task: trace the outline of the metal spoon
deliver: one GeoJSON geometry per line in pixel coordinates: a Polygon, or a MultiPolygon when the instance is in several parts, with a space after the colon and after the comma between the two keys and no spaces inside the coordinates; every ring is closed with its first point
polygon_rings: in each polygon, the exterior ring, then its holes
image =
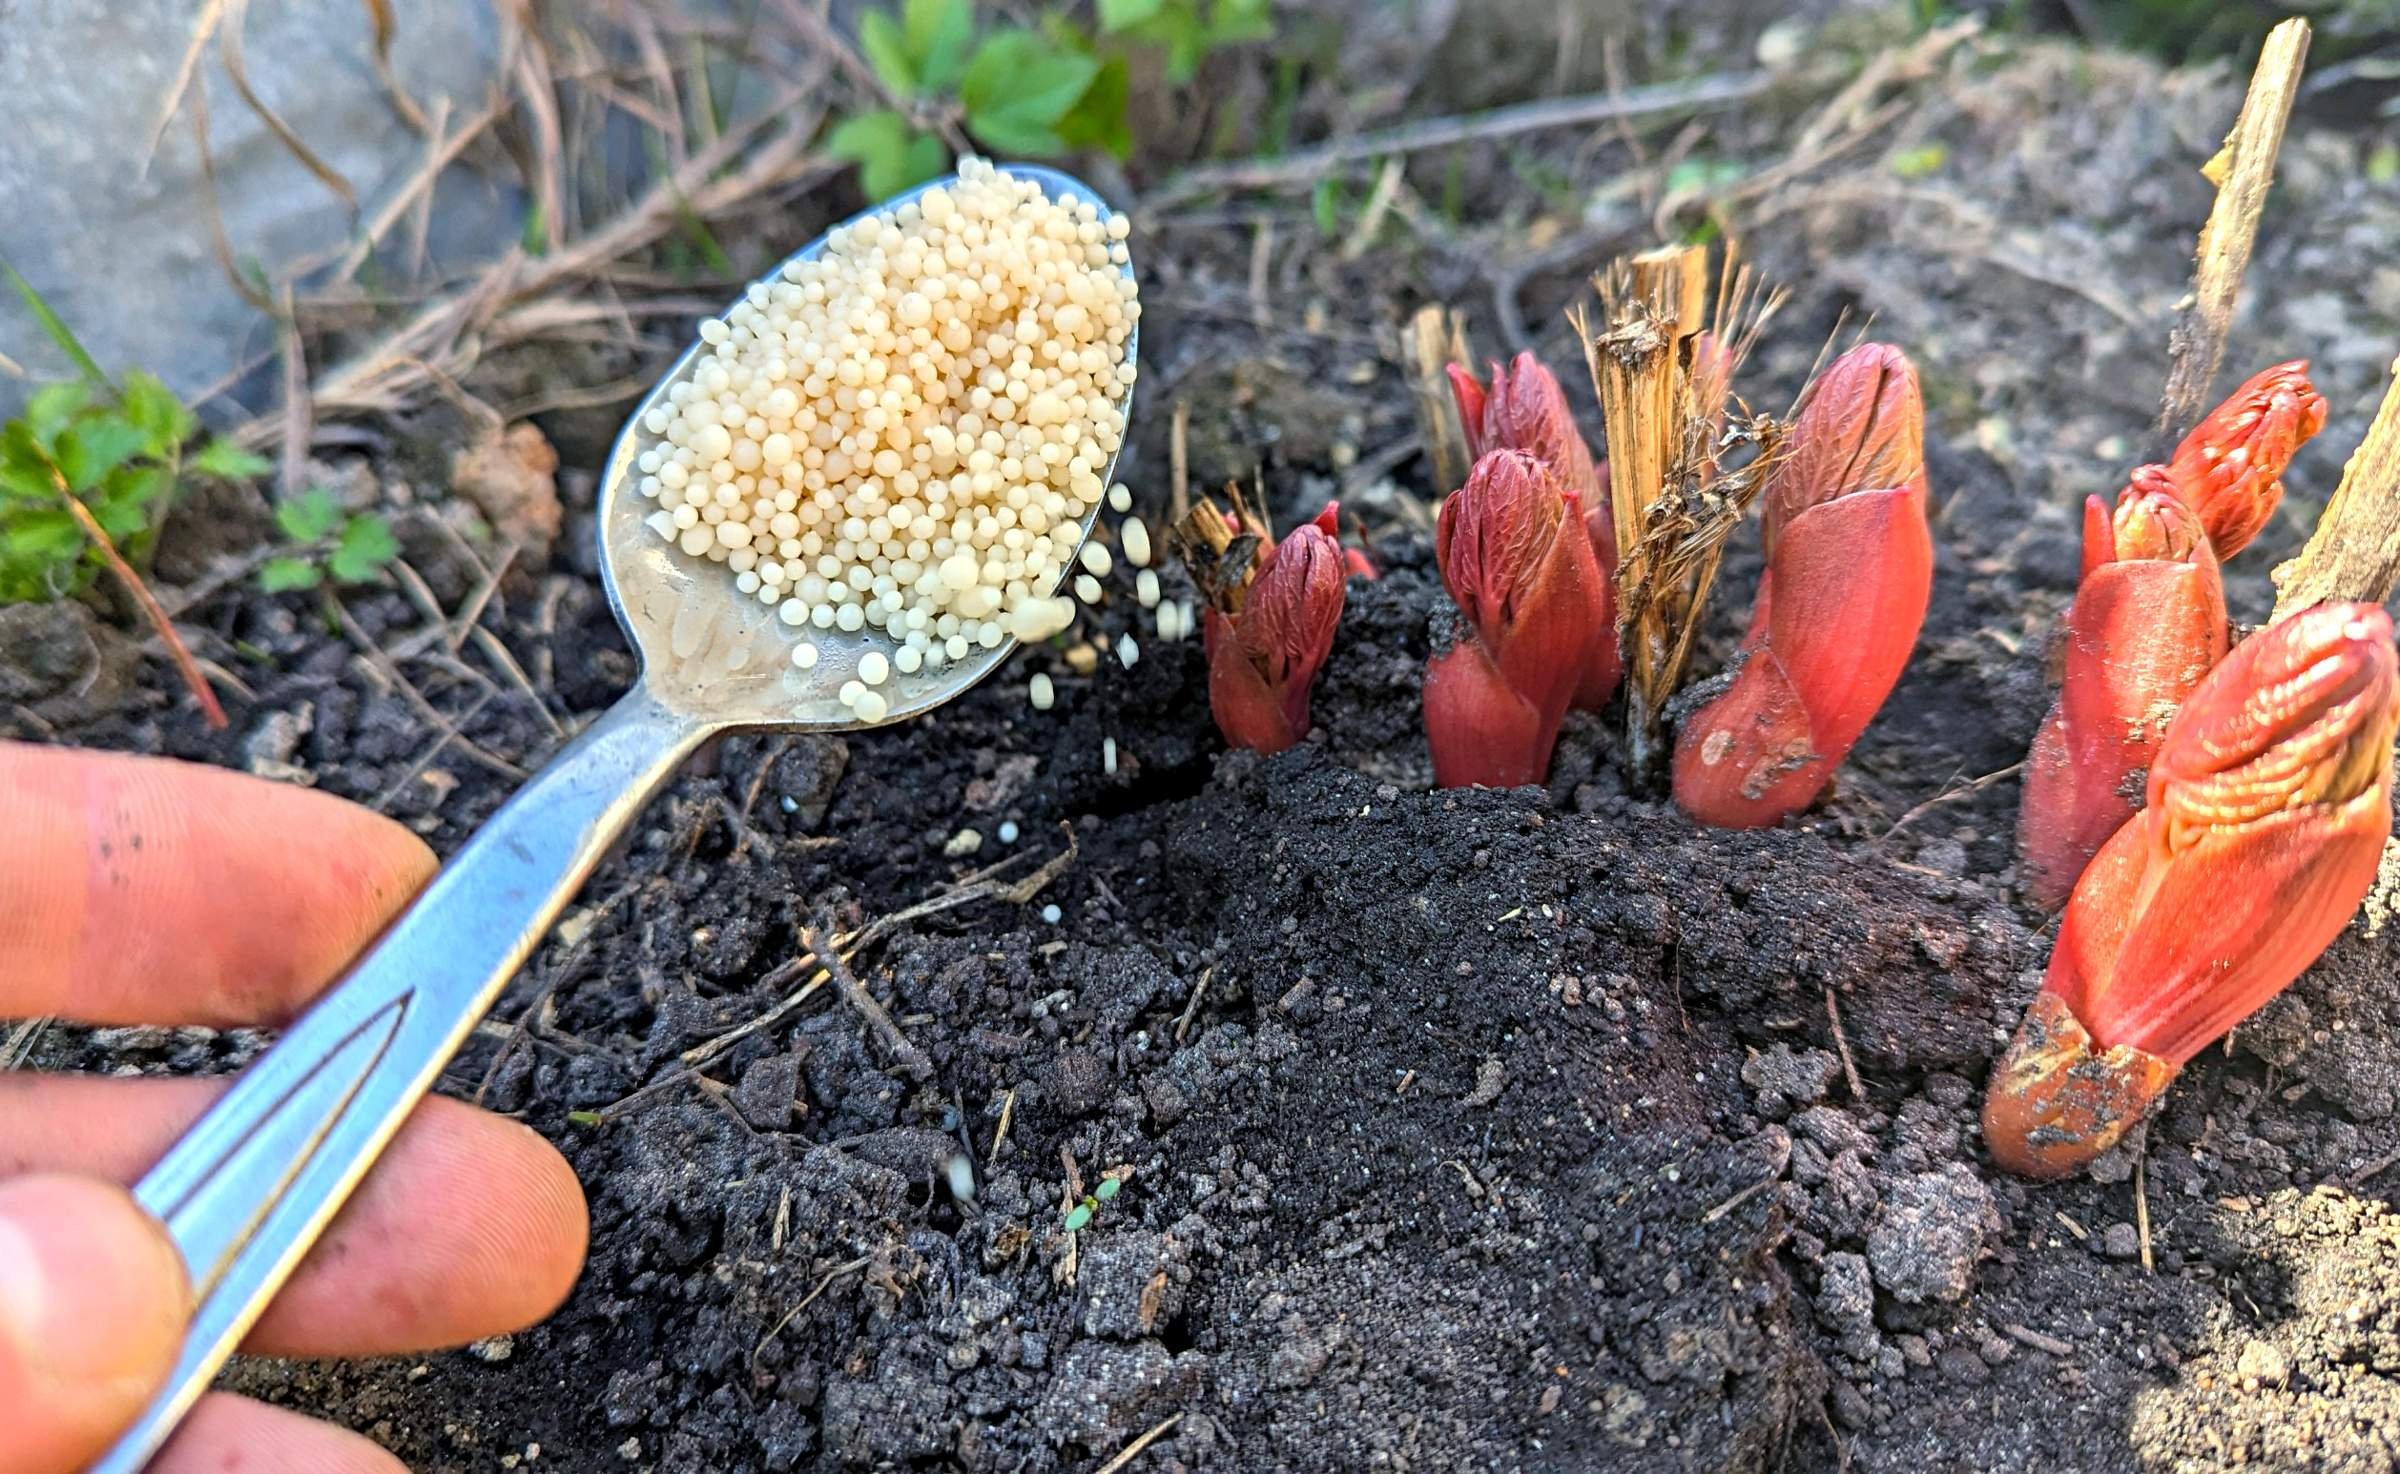
{"type": "MultiPolygon", "coordinates": [[[[886,718],[863,724],[835,695],[874,643],[869,635],[809,630],[821,659],[805,672],[788,659],[795,634],[779,626],[773,608],[739,592],[724,567],[687,558],[643,523],[651,507],[633,488],[642,416],[689,373],[700,351],[695,344],[636,409],[613,449],[597,495],[603,586],[644,667],[636,686],[541,770],[455,855],[408,910],[170,1150],[136,1187],[137,1198],[164,1222],[189,1267],[199,1306],[171,1380],[92,1474],[133,1474],[158,1450],[615,839],[684,760],[707,740],[740,728],[833,732],[900,722],[945,704],[997,669],[1015,649],[1013,639],[932,672],[892,678],[886,718]]],[[[1055,170],[1012,165],[1003,172],[1039,183],[1046,194],[1109,208],[1086,184],[1055,170]]],[[[822,236],[790,259],[807,260],[823,251],[822,236]]],[[[921,190],[868,211],[882,214],[921,190]]]]}

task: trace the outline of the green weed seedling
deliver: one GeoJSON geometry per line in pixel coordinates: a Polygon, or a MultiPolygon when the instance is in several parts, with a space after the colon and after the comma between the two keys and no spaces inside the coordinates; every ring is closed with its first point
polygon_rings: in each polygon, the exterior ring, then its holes
{"type": "Polygon", "coordinates": [[[858,163],[862,190],[873,199],[887,198],[938,176],[952,167],[952,144],[959,141],[1000,156],[1050,160],[1089,149],[1122,158],[1131,153],[1129,45],[1162,50],[1165,75],[1175,86],[1188,82],[1212,50],[1272,35],[1267,0],[1100,0],[1095,32],[1054,14],[1038,26],[979,26],[972,0],[902,0],[897,9],[868,10],[859,24],[860,50],[895,105],[852,114],[835,125],[824,144],[832,156],[858,163]]]}
{"type": "Polygon", "coordinates": [[[316,487],[276,507],[276,524],[293,550],[270,559],[259,570],[258,583],[265,592],[278,593],[315,589],[328,582],[345,587],[375,581],[401,551],[388,522],[376,513],[345,515],[329,491],[316,487]]]}
{"type": "Polygon", "coordinates": [[[1062,1221],[1062,1231],[1069,1233],[1079,1232],[1090,1224],[1101,1207],[1116,1196],[1125,1178],[1130,1176],[1130,1169],[1115,1169],[1073,1207],[1066,1212],[1062,1221]]]}

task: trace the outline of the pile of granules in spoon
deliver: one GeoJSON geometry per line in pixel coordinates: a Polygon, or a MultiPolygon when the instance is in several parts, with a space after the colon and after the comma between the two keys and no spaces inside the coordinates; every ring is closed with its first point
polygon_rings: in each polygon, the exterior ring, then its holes
{"type": "MultiPolygon", "coordinates": [[[[725,317],[700,324],[705,355],[642,424],[658,441],[638,455],[639,491],[660,504],[647,523],[689,555],[711,559],[792,627],[886,634],[893,650],[864,659],[853,707],[891,673],[934,669],[1005,640],[1040,641],[1071,624],[1075,609],[1060,589],[1125,427],[1121,408],[1136,373],[1124,350],[1139,314],[1125,243],[1127,222],[965,158],[955,183],[832,232],[817,259],[787,264],[777,282],[757,285],[725,317]]],[[[799,644],[794,663],[814,665],[815,645],[799,644]]]]}

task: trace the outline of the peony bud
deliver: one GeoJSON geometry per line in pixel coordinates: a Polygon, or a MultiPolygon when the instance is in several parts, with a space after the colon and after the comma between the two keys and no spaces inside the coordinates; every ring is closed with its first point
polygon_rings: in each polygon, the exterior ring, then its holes
{"type": "Polygon", "coordinates": [[[2097,497],[2087,501],[2083,581],[2066,620],[2065,673],[2061,694],[2039,730],[2027,761],[2018,837],[2030,889],[2039,904],[2052,910],[2064,903],[2088,860],[2137,809],[2142,779],[2176,710],[2229,647],[2228,621],[2216,559],[2199,519],[2177,496],[2162,468],[2142,467],[2110,518],[2097,497]]]}
{"type": "Polygon", "coordinates": [[[2235,648],[2188,698],[2161,745],[2148,782],[2149,805],[2110,838],[2075,885],[2039,998],[1992,1077],[1984,1114],[1985,1139],[2003,1166],[2032,1176],[2058,1176],[2090,1162],[2137,1122],[2182,1065],[2290,984],[2339,935],[2368,893],[2391,829],[2392,746],[2400,705],[2391,619],[2374,605],[2324,605],[2293,615],[2235,648]]]}
{"type": "Polygon", "coordinates": [[[2247,546],[2272,516],[2284,492],[2279,479],[2300,447],[2324,426],[2328,404],[2309,381],[2305,359],[2274,366],[2253,377],[2211,413],[2178,445],[2166,469],[2180,495],[2199,515],[2220,559],[2230,558],[2247,546]]]}
{"type": "Polygon", "coordinates": [[[1497,363],[1490,364],[1491,384],[1488,391],[1465,369],[1453,364],[1448,372],[1471,455],[1479,461],[1492,450],[1522,450],[1542,461],[1566,491],[1576,495],[1584,512],[1584,525],[1599,571],[1600,624],[1605,632],[1583,670],[1573,705],[1595,711],[1606,705],[1623,673],[1616,633],[1614,579],[1617,562],[1615,527],[1608,501],[1605,465],[1595,461],[1576,423],[1559,379],[1530,352],[1523,352],[1505,369],[1497,363]]]}
{"type": "Polygon", "coordinates": [[[1769,563],[1734,674],[1725,691],[1680,724],[1674,760],[1674,795],[1685,811],[1704,823],[1734,828],[1770,825],[1816,798],[1889,694],[1909,658],[1928,602],[1933,564],[1922,459],[1922,410],[1912,365],[1896,348],[1866,343],[1840,358],[1810,387],[1791,433],[1791,450],[1763,491],[1769,563]]]}
{"type": "Polygon", "coordinates": [[[1460,642],[1429,664],[1426,689],[1427,728],[1440,786],[1508,786],[1542,781],[1559,728],[1601,631],[1600,576],[1574,491],[1563,489],[1546,464],[1522,450],[1494,450],[1479,459],[1465,487],[1444,502],[1437,526],[1437,556],[1444,582],[1468,626],[1460,642]]]}
{"type": "Polygon", "coordinates": [[[1204,628],[1212,715],[1228,745],[1270,753],[1288,749],[1308,733],[1310,690],[1329,652],[1346,599],[1347,564],[1335,534],[1335,506],[1331,502],[1316,520],[1293,529],[1278,546],[1262,546],[1261,562],[1235,613],[1206,609],[1204,628]]]}

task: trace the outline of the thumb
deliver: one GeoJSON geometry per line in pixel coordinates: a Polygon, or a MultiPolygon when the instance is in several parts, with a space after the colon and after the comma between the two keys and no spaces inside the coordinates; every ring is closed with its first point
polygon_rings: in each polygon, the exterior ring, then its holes
{"type": "Polygon", "coordinates": [[[159,1223],[140,1208],[124,1189],[95,1179],[41,1174],[0,1182],[0,1429],[7,1429],[7,1467],[18,1474],[71,1474],[95,1458],[162,1384],[177,1354],[192,1295],[183,1261],[159,1223]]]}

